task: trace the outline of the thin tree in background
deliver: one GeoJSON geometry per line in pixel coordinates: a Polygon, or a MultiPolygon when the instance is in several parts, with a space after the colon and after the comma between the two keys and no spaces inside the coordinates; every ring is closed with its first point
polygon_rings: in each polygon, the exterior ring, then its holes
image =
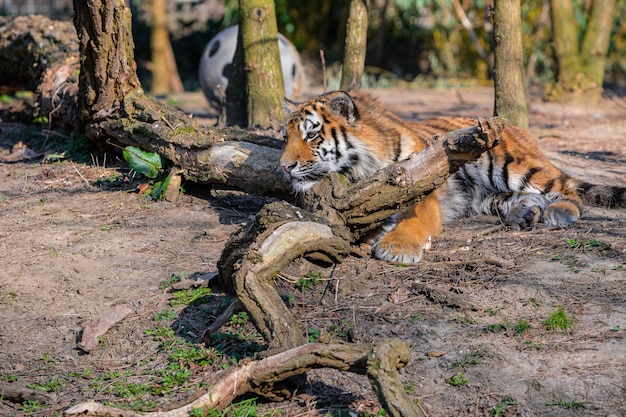
{"type": "Polygon", "coordinates": [[[284,117],[282,107],[282,100],[285,96],[278,41],[278,35],[274,4],[273,0],[239,0],[239,7],[241,19],[239,29],[237,50],[233,63],[233,71],[230,75],[229,82],[226,92],[226,101],[219,120],[219,125],[237,125],[266,128],[270,127],[272,121],[282,121],[284,117]]]}
{"type": "Polygon", "coordinates": [[[350,4],[349,15],[347,23],[343,65],[340,88],[344,90],[352,90],[359,89],[361,85],[361,80],[364,68],[366,55],[368,22],[369,0],[352,0],[350,4]]]}
{"type": "Polygon", "coordinates": [[[606,61],[616,4],[616,0],[592,0],[586,17],[587,23],[582,37],[579,37],[579,30],[575,16],[574,3],[570,0],[551,0],[551,13],[553,32],[553,47],[557,65],[557,72],[556,81],[546,92],[546,99],[553,101],[573,101],[588,102],[600,100],[606,61]]]}
{"type": "Polygon", "coordinates": [[[493,12],[494,32],[494,82],[495,86],[494,115],[505,118],[511,124],[528,129],[528,116],[525,91],[522,40],[520,0],[495,0],[493,12]]]}
{"type": "Polygon", "coordinates": [[[151,71],[152,75],[151,90],[152,94],[164,94],[172,92],[181,93],[183,89],[177,69],[171,44],[169,37],[169,33],[167,21],[167,4],[166,0],[152,0],[151,5],[152,26],[150,43],[152,56],[151,59],[151,71]]]}

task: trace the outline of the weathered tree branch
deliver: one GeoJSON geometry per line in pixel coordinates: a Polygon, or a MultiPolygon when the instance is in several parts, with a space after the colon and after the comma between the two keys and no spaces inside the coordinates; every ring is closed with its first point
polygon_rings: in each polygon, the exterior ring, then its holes
{"type": "Polygon", "coordinates": [[[331,225],[324,218],[314,216],[285,202],[267,204],[257,215],[255,221],[232,237],[227,244],[218,263],[218,268],[222,285],[237,295],[261,333],[274,347],[289,348],[301,345],[305,342],[302,330],[289,311],[278,293],[274,284],[274,277],[294,259],[304,255],[328,262],[340,262],[349,253],[350,233],[340,225],[331,225]]]}
{"type": "Polygon", "coordinates": [[[390,408],[406,414],[393,413],[392,416],[421,416],[419,409],[411,415],[407,410],[416,410],[415,405],[406,397],[397,370],[405,365],[408,359],[408,347],[406,343],[398,340],[389,340],[378,346],[372,346],[368,344],[326,344],[316,343],[303,345],[254,361],[243,363],[221,374],[211,385],[208,391],[188,403],[169,410],[141,413],[106,406],[92,401],[79,404],[65,411],[65,416],[84,416],[155,417],[186,417],[195,409],[223,409],[237,397],[250,391],[265,397],[270,396],[276,399],[285,398],[288,392],[279,397],[273,387],[277,383],[315,368],[332,368],[363,375],[367,373],[371,383],[384,395],[390,395],[383,400],[386,404],[404,404],[390,408]]]}
{"type": "Polygon", "coordinates": [[[398,370],[405,366],[408,362],[410,358],[409,348],[406,343],[398,340],[390,340],[374,346],[368,357],[367,370],[368,378],[383,407],[391,417],[424,417],[424,415],[418,406],[406,396],[404,387],[401,382],[398,374],[398,370]]]}

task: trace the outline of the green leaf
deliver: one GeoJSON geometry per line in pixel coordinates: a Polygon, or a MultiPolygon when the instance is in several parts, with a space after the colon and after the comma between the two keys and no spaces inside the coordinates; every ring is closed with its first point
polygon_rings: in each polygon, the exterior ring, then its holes
{"type": "Polygon", "coordinates": [[[162,160],[160,155],[156,153],[148,152],[142,150],[136,147],[128,146],[122,152],[124,158],[131,168],[149,178],[156,178],[158,175],[162,167],[162,160]]]}
{"type": "Polygon", "coordinates": [[[170,173],[166,178],[164,181],[161,181],[154,184],[150,193],[151,197],[157,200],[163,199],[170,184],[170,182],[172,174],[170,173]]]}

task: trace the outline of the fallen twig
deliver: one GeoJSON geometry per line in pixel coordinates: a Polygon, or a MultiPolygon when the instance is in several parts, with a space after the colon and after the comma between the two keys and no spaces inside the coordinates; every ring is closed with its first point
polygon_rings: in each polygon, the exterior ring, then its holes
{"type": "Polygon", "coordinates": [[[119,305],[111,308],[103,314],[97,319],[86,324],[83,330],[81,341],[76,345],[84,351],[88,352],[94,349],[99,344],[99,338],[107,332],[111,328],[130,314],[133,310],[128,305],[119,305]]]}
{"type": "Polygon", "coordinates": [[[235,299],[226,309],[222,314],[215,319],[215,320],[204,332],[201,339],[203,343],[207,344],[211,344],[212,335],[228,321],[232,315],[242,310],[243,306],[239,299],[235,299]]]}
{"type": "Polygon", "coordinates": [[[416,293],[423,294],[430,300],[436,303],[442,304],[449,307],[458,308],[462,310],[468,310],[477,311],[480,309],[475,304],[465,300],[464,298],[449,292],[445,291],[420,283],[413,283],[412,287],[416,293]]]}

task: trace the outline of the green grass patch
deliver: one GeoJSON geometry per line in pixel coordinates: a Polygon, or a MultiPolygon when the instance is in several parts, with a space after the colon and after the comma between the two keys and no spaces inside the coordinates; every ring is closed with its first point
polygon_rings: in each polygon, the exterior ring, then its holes
{"type": "Polygon", "coordinates": [[[509,319],[504,319],[502,322],[494,324],[487,325],[485,328],[487,331],[495,333],[505,332],[512,329],[516,334],[521,334],[528,330],[531,326],[529,322],[524,319],[518,319],[514,325],[509,319]]]}
{"type": "Polygon", "coordinates": [[[173,291],[172,294],[174,298],[170,301],[171,307],[193,306],[207,303],[212,295],[212,292],[210,288],[202,287],[197,288],[190,288],[181,290],[173,291]]]}
{"type": "Polygon", "coordinates": [[[559,398],[553,403],[546,403],[546,406],[558,406],[569,409],[586,409],[586,401],[566,401],[560,398],[559,398]]]}
{"type": "Polygon", "coordinates": [[[159,288],[162,289],[166,289],[173,285],[174,284],[180,282],[184,276],[183,272],[179,273],[181,274],[169,276],[171,277],[169,278],[164,280],[159,284],[159,288]]]}
{"type": "Polygon", "coordinates": [[[445,382],[451,385],[452,386],[458,387],[467,385],[470,381],[465,378],[464,373],[458,373],[451,377],[445,378],[445,382]]]}
{"type": "Polygon", "coordinates": [[[517,405],[518,403],[516,400],[510,397],[503,397],[492,407],[491,411],[491,415],[495,417],[499,417],[504,416],[507,411],[508,407],[512,405],[517,405]]]}
{"type": "Polygon", "coordinates": [[[485,358],[489,356],[487,350],[475,350],[464,355],[462,361],[458,362],[453,362],[450,367],[452,369],[459,367],[464,368],[477,365],[479,362],[479,360],[485,358]]]}
{"type": "MultiPolygon", "coordinates": [[[[219,410],[203,408],[195,408],[190,411],[189,416],[194,417],[254,417],[258,416],[257,407],[257,398],[250,398],[230,405],[223,410],[219,410]]],[[[273,411],[270,416],[274,415],[273,411]]]]}
{"type": "Polygon", "coordinates": [[[61,390],[67,386],[67,381],[55,375],[45,382],[41,383],[29,383],[25,385],[32,389],[44,392],[55,392],[61,390]]]}
{"type": "Polygon", "coordinates": [[[318,271],[309,271],[306,275],[298,280],[295,284],[296,288],[300,289],[301,291],[305,291],[310,289],[310,288],[319,284],[322,282],[322,273],[318,271]]]}
{"type": "Polygon", "coordinates": [[[567,313],[564,308],[559,306],[554,312],[550,313],[548,318],[543,322],[543,327],[547,330],[555,330],[559,329],[563,330],[567,330],[573,327],[573,320],[567,313]]]}

